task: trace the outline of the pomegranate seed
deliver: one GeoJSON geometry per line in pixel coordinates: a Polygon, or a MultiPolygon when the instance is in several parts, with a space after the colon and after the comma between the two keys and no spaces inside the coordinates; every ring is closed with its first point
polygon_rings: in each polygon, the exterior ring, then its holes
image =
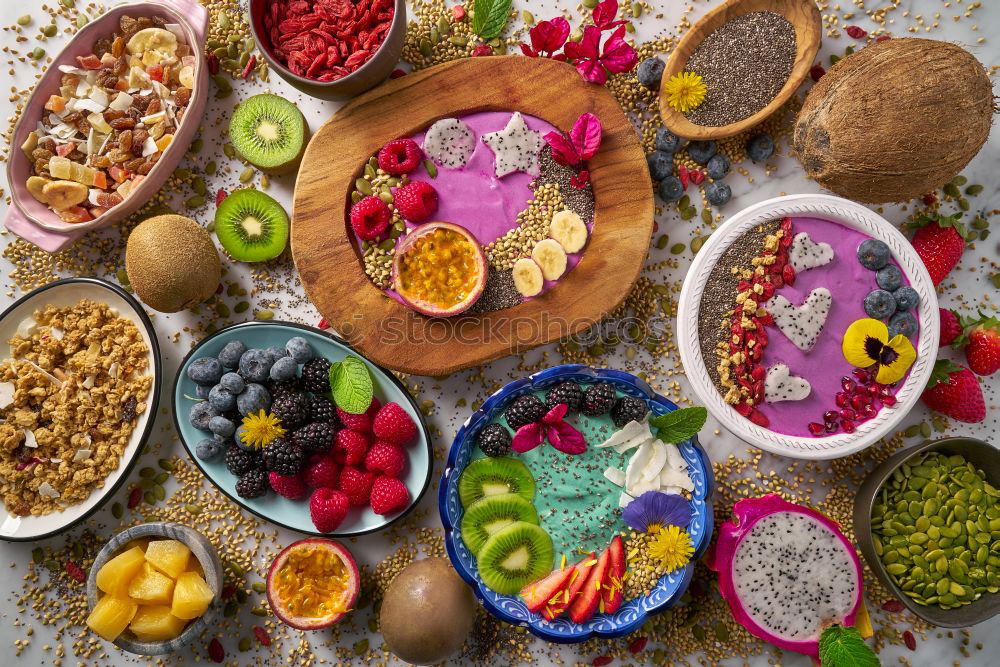
{"type": "Polygon", "coordinates": [[[911,631],[907,630],[903,634],[904,643],[909,650],[914,651],[916,650],[916,640],[914,636],[911,631]]]}
{"type": "Polygon", "coordinates": [[[601,657],[594,658],[591,664],[594,667],[602,667],[609,664],[613,661],[613,658],[609,656],[599,656],[601,657]]]}
{"type": "Polygon", "coordinates": [[[843,408],[840,412],[840,416],[845,420],[855,420],[857,417],[856,413],[853,409],[849,408],[843,408]]]}
{"type": "Polygon", "coordinates": [[[408,73],[404,70],[399,68],[395,68],[390,74],[390,78],[393,79],[400,78],[408,73]]]}
{"type": "Polygon", "coordinates": [[[795,277],[795,272],[791,265],[785,265],[782,270],[782,276],[784,283],[790,286],[794,285],[795,277]]]}
{"type": "Polygon", "coordinates": [[[642,652],[645,648],[648,642],[648,637],[643,636],[636,639],[630,644],[629,649],[631,653],[636,654],[642,652]]]}
{"type": "Polygon", "coordinates": [[[888,34],[883,34],[876,37],[875,41],[878,43],[886,41],[892,39],[892,36],[888,34]]]}
{"type": "Polygon", "coordinates": [[[824,413],[823,418],[824,416],[824,421],[830,422],[834,422],[839,421],[840,415],[837,411],[831,410],[824,413]]]}
{"type": "Polygon", "coordinates": [[[826,72],[825,68],[821,64],[816,64],[810,68],[809,74],[811,78],[814,82],[818,82],[826,72]]]}
{"type": "Polygon", "coordinates": [[[856,429],[854,422],[850,420],[844,419],[841,423],[841,427],[845,433],[854,433],[856,429]]]}
{"type": "Polygon", "coordinates": [[[787,216],[782,218],[780,222],[780,226],[781,230],[787,234],[791,232],[792,228],[792,218],[787,216]]]}
{"type": "Polygon", "coordinates": [[[219,188],[216,194],[215,202],[217,207],[224,201],[227,196],[226,192],[223,188],[219,188]]]}
{"type": "Polygon", "coordinates": [[[880,399],[884,406],[891,407],[895,406],[897,402],[895,396],[890,395],[888,396],[884,396],[880,399]]]}
{"type": "Polygon", "coordinates": [[[682,186],[682,190],[687,190],[689,183],[689,172],[687,168],[684,164],[680,164],[678,168],[678,177],[681,182],[682,186]]]}
{"type": "Polygon", "coordinates": [[[854,390],[857,385],[855,381],[848,376],[843,376],[841,379],[841,384],[844,390],[845,391],[850,392],[854,390]]]}
{"type": "Polygon", "coordinates": [[[844,31],[853,39],[862,39],[867,36],[868,32],[857,26],[848,26],[844,31]]]}
{"type": "Polygon", "coordinates": [[[259,626],[253,626],[253,632],[259,641],[263,646],[271,646],[272,641],[265,629],[259,626]]]}
{"type": "Polygon", "coordinates": [[[877,385],[873,385],[867,388],[867,392],[871,397],[875,397],[879,396],[880,392],[881,391],[877,385]]]}
{"type": "Polygon", "coordinates": [[[812,435],[817,436],[821,435],[824,431],[824,425],[816,422],[810,422],[807,427],[812,435]]]}
{"type": "Polygon", "coordinates": [[[140,487],[136,487],[131,490],[128,498],[127,505],[128,509],[133,509],[138,506],[141,500],[142,496],[142,491],[140,487]]]}
{"type": "Polygon", "coordinates": [[[845,392],[838,392],[835,397],[835,402],[838,407],[846,407],[848,403],[849,399],[849,395],[845,392]]]}
{"type": "Polygon", "coordinates": [[[869,418],[874,416],[877,414],[877,410],[873,404],[869,403],[864,405],[862,409],[862,415],[869,418]]]}
{"type": "Polygon", "coordinates": [[[889,599],[881,605],[881,609],[890,613],[899,613],[905,610],[905,606],[901,602],[895,599],[889,599]]]}
{"type": "Polygon", "coordinates": [[[65,570],[70,577],[79,582],[85,582],[86,576],[83,570],[76,563],[71,560],[68,560],[65,565],[65,570]]]}
{"type": "Polygon", "coordinates": [[[747,403],[740,403],[735,407],[738,413],[745,417],[749,417],[752,410],[752,406],[747,403]]]}
{"type": "Polygon", "coordinates": [[[751,372],[751,377],[756,381],[760,381],[764,379],[764,370],[762,366],[755,366],[751,372]]]}
{"type": "Polygon", "coordinates": [[[862,410],[866,402],[867,396],[855,394],[850,401],[852,407],[856,410],[862,410]]]}
{"type": "Polygon", "coordinates": [[[829,420],[828,422],[825,422],[825,427],[827,432],[832,433],[836,432],[838,428],[838,424],[829,420]]]}
{"type": "Polygon", "coordinates": [[[693,170],[689,172],[690,181],[694,184],[699,185],[704,181],[705,175],[701,170],[693,170]]]}
{"type": "Polygon", "coordinates": [[[857,368],[852,371],[852,373],[857,380],[862,383],[866,383],[870,377],[868,373],[865,369],[857,368]]]}
{"type": "Polygon", "coordinates": [[[213,638],[208,645],[208,653],[211,660],[216,663],[222,663],[225,658],[225,650],[221,643],[217,638],[213,638]]]}
{"type": "Polygon", "coordinates": [[[322,330],[325,330],[330,328],[330,326],[328,322],[325,318],[321,318],[321,319],[316,327],[322,330]]]}

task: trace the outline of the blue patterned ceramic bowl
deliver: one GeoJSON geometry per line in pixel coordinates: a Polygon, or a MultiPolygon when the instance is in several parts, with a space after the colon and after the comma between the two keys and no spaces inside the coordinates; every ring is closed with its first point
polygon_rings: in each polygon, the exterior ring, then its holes
{"type": "Polygon", "coordinates": [[[512,382],[488,398],[479,410],[472,414],[456,434],[439,490],[439,508],[445,531],[445,544],[450,558],[457,571],[472,587],[475,594],[491,614],[503,621],[526,626],[532,633],[548,641],[562,643],[578,643],[595,637],[616,638],[632,632],[642,625],[650,614],[662,611],[675,605],[686,590],[693,575],[694,563],[707,550],[713,530],[712,497],[715,484],[710,460],[695,438],[678,446],[687,464],[695,488],[692,497],[693,518],[689,529],[696,554],[689,565],[662,578],[650,595],[628,601],[613,615],[598,614],[585,623],[577,624],[564,617],[547,622],[540,614],[529,612],[520,596],[503,595],[490,590],[479,576],[475,557],[463,543],[458,530],[463,512],[458,492],[458,477],[472,459],[478,433],[516,396],[542,390],[565,380],[589,383],[604,381],[612,383],[620,392],[645,399],[654,416],[678,409],[674,403],[655,393],[645,381],[629,373],[606,369],[594,369],[580,365],[563,365],[541,371],[525,379],[512,382]]]}

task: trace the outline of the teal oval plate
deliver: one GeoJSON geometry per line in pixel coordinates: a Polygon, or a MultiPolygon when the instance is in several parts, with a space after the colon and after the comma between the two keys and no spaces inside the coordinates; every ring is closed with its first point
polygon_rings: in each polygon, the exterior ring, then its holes
{"type": "Polygon", "coordinates": [[[432,470],[433,455],[426,425],[415,401],[399,380],[382,368],[370,362],[330,334],[312,327],[288,322],[247,322],[223,329],[206,338],[188,353],[182,362],[175,378],[172,395],[174,403],[173,417],[177,431],[190,458],[213,484],[234,502],[255,515],[274,524],[306,534],[345,537],[362,535],[380,530],[402,518],[417,505],[429,486],[432,470]],[[263,348],[283,345],[294,336],[304,337],[319,355],[334,363],[351,354],[364,359],[373,380],[375,395],[383,403],[396,402],[408,412],[418,427],[418,440],[405,447],[409,462],[401,478],[409,490],[411,502],[404,510],[388,516],[377,515],[368,507],[352,507],[344,521],[333,533],[319,533],[310,518],[308,499],[291,500],[270,492],[263,497],[252,499],[239,498],[235,490],[237,478],[228,471],[221,456],[217,461],[203,461],[194,454],[195,445],[209,434],[191,426],[188,415],[197,387],[187,375],[187,368],[195,359],[217,355],[229,340],[241,340],[249,347],[263,348]]]}

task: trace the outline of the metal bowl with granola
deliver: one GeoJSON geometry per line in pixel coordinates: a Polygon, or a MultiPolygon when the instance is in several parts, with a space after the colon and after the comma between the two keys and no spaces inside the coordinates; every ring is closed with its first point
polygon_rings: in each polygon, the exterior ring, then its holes
{"type": "Polygon", "coordinates": [[[0,539],[28,539],[54,533],[88,515],[123,479],[150,429],[158,397],[159,360],[151,325],[134,299],[111,285],[94,279],[71,279],[40,288],[15,304],[0,319],[0,334],[10,348],[0,361],[0,500],[5,511],[0,512],[0,539]]]}

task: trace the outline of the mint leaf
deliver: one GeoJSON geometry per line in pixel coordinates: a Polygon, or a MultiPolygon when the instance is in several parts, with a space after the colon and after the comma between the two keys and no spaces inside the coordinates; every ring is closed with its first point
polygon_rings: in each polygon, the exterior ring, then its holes
{"type": "Polygon", "coordinates": [[[475,0],[472,26],[474,32],[484,40],[488,40],[498,37],[508,22],[511,10],[512,0],[475,0]]]}
{"type": "Polygon", "coordinates": [[[707,411],[705,407],[698,406],[680,409],[666,414],[651,418],[649,422],[650,426],[658,429],[658,437],[663,443],[676,444],[683,443],[698,433],[705,423],[707,418],[707,411]]]}
{"type": "Polygon", "coordinates": [[[365,412],[371,403],[373,396],[373,382],[365,362],[357,356],[349,355],[341,361],[331,365],[329,373],[332,397],[337,406],[345,412],[352,414],[361,414],[365,412]]]}
{"type": "Polygon", "coordinates": [[[858,630],[852,627],[832,626],[824,630],[819,640],[819,655],[821,667],[879,667],[881,663],[878,657],[861,636],[858,630]]]}

